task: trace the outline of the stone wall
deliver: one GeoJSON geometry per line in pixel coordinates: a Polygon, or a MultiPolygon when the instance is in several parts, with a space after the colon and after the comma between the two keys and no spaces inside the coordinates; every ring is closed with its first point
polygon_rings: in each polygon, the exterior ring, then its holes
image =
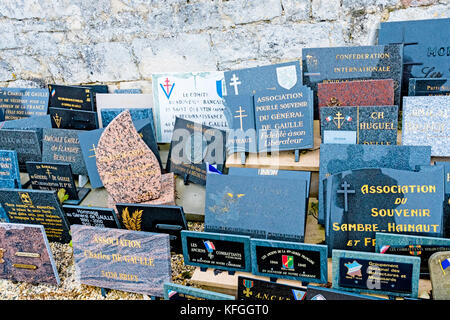
{"type": "MultiPolygon", "coordinates": [[[[111,91],[116,88],[141,88],[144,93],[151,93],[151,74],[158,72],[173,72],[225,70],[300,59],[302,47],[363,45],[376,44],[377,28],[381,21],[395,21],[450,17],[450,0],[2,0],[0,6],[0,86],[23,87],[44,87],[47,83],[70,84],[108,84],[111,91]]],[[[435,32],[449,32],[442,29],[435,32]]]]}

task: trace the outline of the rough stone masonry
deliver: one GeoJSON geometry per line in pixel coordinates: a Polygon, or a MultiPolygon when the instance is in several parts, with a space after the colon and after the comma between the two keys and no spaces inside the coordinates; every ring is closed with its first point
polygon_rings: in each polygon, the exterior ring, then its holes
{"type": "Polygon", "coordinates": [[[151,93],[151,74],[158,72],[176,72],[225,70],[301,59],[301,47],[364,45],[375,44],[377,37],[377,29],[380,22],[450,17],[450,0],[100,0],[96,1],[80,0],[2,0],[0,6],[0,86],[21,87],[44,87],[47,83],[70,84],[108,84],[111,91],[117,88],[141,88],[144,93],[151,93]]]}

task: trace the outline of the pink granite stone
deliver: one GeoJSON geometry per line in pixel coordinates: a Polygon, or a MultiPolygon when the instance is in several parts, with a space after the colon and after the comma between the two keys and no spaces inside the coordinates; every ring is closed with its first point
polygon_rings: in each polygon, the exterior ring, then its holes
{"type": "Polygon", "coordinates": [[[126,110],[117,116],[105,129],[99,140],[96,152],[96,158],[97,170],[105,188],[115,203],[137,203],[159,198],[161,194],[161,170],[157,158],[140,136],[133,124],[129,111],[126,110]]]}
{"type": "MultiPolygon", "coordinates": [[[[175,181],[175,177],[173,173],[162,174],[161,180],[162,184],[161,195],[159,198],[143,202],[139,202],[140,204],[163,205],[176,205],[175,181]]],[[[117,210],[115,204],[120,202],[114,201],[112,197],[108,196],[107,202],[107,206],[114,209],[119,218],[120,218],[117,210]]]]}

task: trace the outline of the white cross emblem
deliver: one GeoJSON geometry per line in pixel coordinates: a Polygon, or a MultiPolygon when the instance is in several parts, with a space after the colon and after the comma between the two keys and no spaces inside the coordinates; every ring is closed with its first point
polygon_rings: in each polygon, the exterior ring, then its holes
{"type": "Polygon", "coordinates": [[[234,73],[233,75],[230,82],[230,86],[233,86],[234,87],[235,95],[236,95],[240,94],[238,92],[238,85],[242,84],[240,83],[242,82],[238,81],[239,79],[234,73]]]}

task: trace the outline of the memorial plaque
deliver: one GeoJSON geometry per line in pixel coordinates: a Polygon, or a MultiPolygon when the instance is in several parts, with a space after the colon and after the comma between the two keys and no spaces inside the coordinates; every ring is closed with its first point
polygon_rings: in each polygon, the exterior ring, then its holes
{"type": "Polygon", "coordinates": [[[304,238],[306,216],[305,209],[305,203],[307,186],[305,180],[288,179],[270,176],[242,176],[209,174],[207,178],[205,208],[205,231],[212,232],[248,235],[255,238],[302,242],[304,238]]]}
{"type": "Polygon", "coordinates": [[[307,171],[285,170],[272,169],[262,168],[249,168],[231,167],[227,170],[229,175],[252,176],[274,176],[282,178],[304,180],[306,180],[307,184],[307,191],[306,193],[309,198],[309,193],[311,177],[311,172],[307,171]]]}
{"type": "Polygon", "coordinates": [[[32,188],[38,190],[51,190],[58,191],[63,188],[68,196],[68,199],[64,202],[70,204],[68,203],[78,204],[85,198],[90,191],[88,188],[77,188],[74,180],[70,164],[56,163],[32,162],[27,162],[26,166],[30,179],[32,188]]]}
{"type": "Polygon", "coordinates": [[[0,130],[0,149],[5,150],[13,150],[17,152],[19,164],[25,164],[26,161],[41,161],[42,158],[41,145],[38,132],[31,130],[5,129],[0,130]]]}
{"type": "Polygon", "coordinates": [[[51,117],[52,125],[53,128],[61,129],[84,130],[94,130],[99,128],[98,122],[97,113],[93,111],[88,111],[71,109],[57,108],[49,108],[49,112],[51,117]]]}
{"type": "Polygon", "coordinates": [[[182,253],[181,238],[181,231],[188,229],[184,214],[183,208],[178,206],[156,205],[117,203],[116,207],[121,225],[125,229],[139,231],[144,231],[158,233],[165,233],[170,235],[171,247],[171,251],[178,253],[182,253]]]}
{"type": "Polygon", "coordinates": [[[0,178],[0,189],[2,188],[9,189],[13,189],[18,188],[17,183],[15,180],[9,179],[4,179],[0,178]]]}
{"type": "Polygon", "coordinates": [[[106,85],[82,85],[77,87],[87,88],[91,89],[94,94],[94,96],[98,93],[99,93],[103,94],[108,93],[108,86],[106,85]]]}
{"type": "Polygon", "coordinates": [[[76,224],[102,228],[120,228],[120,224],[118,219],[113,209],[105,208],[90,207],[67,205],[63,205],[63,210],[65,214],[70,225],[76,224]]]}
{"type": "Polygon", "coordinates": [[[154,154],[158,161],[160,167],[162,170],[163,166],[161,159],[158,145],[156,141],[156,137],[153,124],[153,117],[149,118],[139,119],[133,121],[135,127],[141,138],[154,154]]]}
{"type": "Polygon", "coordinates": [[[20,173],[18,161],[18,156],[16,151],[12,150],[0,150],[0,180],[12,180],[15,188],[22,188],[20,177],[20,173]]]}
{"type": "Polygon", "coordinates": [[[277,301],[300,300],[305,300],[306,294],[306,287],[297,287],[279,283],[250,278],[243,276],[238,276],[238,289],[237,300],[256,300],[277,301]]]}
{"type": "Polygon", "coordinates": [[[264,152],[274,150],[284,150],[307,149],[313,148],[313,118],[314,114],[313,99],[313,92],[309,87],[300,85],[294,87],[289,90],[265,90],[257,92],[254,97],[255,111],[255,121],[258,134],[258,152],[264,152]]]}
{"type": "Polygon", "coordinates": [[[184,180],[203,185],[206,183],[207,166],[211,165],[221,172],[223,171],[226,155],[226,132],[217,129],[179,118],[176,119],[166,167],[166,172],[172,172],[184,178],[184,180]]]}
{"type": "Polygon", "coordinates": [[[5,211],[10,222],[15,223],[19,223],[43,225],[47,236],[49,240],[64,243],[70,242],[69,226],[56,195],[56,192],[50,191],[15,189],[9,190],[3,188],[0,192],[0,203],[5,211]]]}
{"type": "Polygon", "coordinates": [[[390,145],[397,145],[398,119],[398,106],[345,106],[343,107],[320,107],[321,134],[323,143],[344,144],[390,145]]]}
{"type": "Polygon", "coordinates": [[[370,80],[356,81],[340,82],[318,83],[318,102],[319,108],[325,106],[333,107],[342,106],[381,106],[394,105],[394,81],[391,79],[383,79],[379,80],[370,80]]]}
{"type": "Polygon", "coordinates": [[[450,78],[409,78],[408,96],[432,96],[438,95],[450,96],[450,78]]]}
{"type": "Polygon", "coordinates": [[[142,90],[137,88],[131,88],[129,89],[115,89],[114,92],[116,94],[142,94],[142,90]]]}
{"type": "MultiPolygon", "coordinates": [[[[9,221],[8,217],[6,213],[0,203],[0,222],[9,222],[9,221]]],[[[3,187],[1,187],[6,189],[9,188],[10,184],[9,186],[3,187]]],[[[11,180],[4,180],[7,181],[13,181],[11,180]]]]}
{"type": "Polygon", "coordinates": [[[77,225],[72,225],[71,230],[73,241],[73,253],[78,279],[82,284],[99,287],[162,297],[164,295],[163,284],[171,281],[171,260],[169,239],[168,235],[117,229],[99,228],[77,225]]]}
{"type": "Polygon", "coordinates": [[[152,74],[153,92],[154,109],[158,143],[170,143],[172,136],[176,118],[179,117],[189,121],[197,122],[205,126],[223,130],[228,129],[228,125],[225,115],[225,109],[222,98],[222,80],[224,76],[223,72],[217,71],[212,72],[184,73],[162,73],[152,74]]]}
{"type": "Polygon", "coordinates": [[[274,169],[258,168],[247,168],[231,167],[227,170],[229,175],[252,176],[273,176],[282,178],[302,180],[306,180],[306,191],[305,212],[308,212],[308,207],[310,191],[311,177],[311,172],[307,171],[283,170],[274,169]]]}
{"type": "Polygon", "coordinates": [[[0,88],[0,108],[3,112],[4,120],[12,120],[30,117],[33,116],[41,116],[47,114],[49,95],[47,89],[31,88],[11,88],[0,88]]]}
{"type": "Polygon", "coordinates": [[[348,292],[322,287],[310,285],[307,288],[306,296],[306,300],[340,300],[338,301],[347,300],[384,300],[381,298],[348,292]]]}
{"type": "Polygon", "coordinates": [[[150,119],[151,124],[153,132],[155,132],[154,127],[153,113],[152,108],[102,108],[100,111],[102,122],[103,127],[107,127],[108,124],[117,116],[124,111],[127,110],[129,111],[133,122],[137,120],[146,119],[150,119]]]}
{"type": "Polygon", "coordinates": [[[258,149],[258,142],[256,132],[254,109],[253,95],[246,94],[242,94],[237,96],[227,96],[224,103],[227,109],[226,115],[228,116],[228,122],[232,130],[228,132],[227,139],[227,153],[240,152],[249,152],[256,153],[258,149]]]}
{"type": "Polygon", "coordinates": [[[102,118],[101,111],[104,109],[119,109],[123,111],[126,109],[144,109],[148,110],[153,108],[153,94],[96,94],[97,106],[97,111],[100,124],[100,127],[106,127],[106,125],[102,123],[102,118]]]}
{"type": "Polygon", "coordinates": [[[96,153],[96,159],[97,169],[102,182],[114,202],[131,203],[137,203],[155,199],[160,197],[161,191],[161,170],[158,162],[154,154],[142,139],[133,124],[129,111],[124,111],[111,122],[103,132],[98,142],[96,153]]]}
{"type": "Polygon", "coordinates": [[[224,72],[225,91],[223,95],[224,99],[228,104],[228,98],[244,95],[254,95],[259,91],[271,89],[272,90],[289,90],[298,85],[302,85],[301,69],[299,61],[293,61],[284,63],[233,70],[224,72]]]}
{"type": "MultiPolygon", "coordinates": [[[[317,92],[319,83],[340,82],[359,80],[393,79],[394,83],[394,101],[393,105],[400,105],[400,99],[402,75],[403,53],[403,45],[394,44],[392,45],[360,46],[344,47],[318,48],[302,48],[303,84],[310,86],[313,91],[317,92]]],[[[318,107],[315,110],[315,119],[319,117],[318,107]]]]}
{"type": "Polygon", "coordinates": [[[254,275],[267,276],[273,278],[283,278],[306,282],[323,283],[327,283],[327,247],[324,245],[306,244],[300,243],[252,239],[251,242],[252,272],[254,275]]]}
{"type": "MultiPolygon", "coordinates": [[[[85,162],[90,182],[92,188],[98,188],[104,186],[98,174],[96,162],[96,149],[100,138],[105,128],[100,128],[100,129],[88,131],[79,131],[78,136],[83,158],[85,162]]],[[[151,124],[150,119],[134,120],[134,125],[140,136],[155,155],[162,168],[162,164],[157,144],[152,131],[153,126],[151,124]]]]}
{"type": "Polygon", "coordinates": [[[49,108],[58,108],[78,110],[91,111],[95,111],[94,96],[93,90],[87,87],[71,86],[49,84],[48,89],[50,94],[49,103],[49,108]]]}
{"type": "Polygon", "coordinates": [[[376,248],[375,252],[385,254],[409,256],[418,256],[421,260],[421,267],[420,269],[421,277],[429,277],[428,261],[432,254],[442,251],[450,251],[450,239],[430,237],[422,237],[407,235],[389,234],[376,232],[376,248]]]}
{"type": "Polygon", "coordinates": [[[366,292],[392,296],[399,296],[416,298],[418,294],[420,263],[420,258],[403,256],[340,250],[333,250],[332,257],[332,288],[358,292],[366,292]]]}
{"type": "Polygon", "coordinates": [[[378,34],[378,44],[388,44],[395,43],[404,45],[403,54],[403,94],[406,95],[408,88],[408,82],[410,78],[441,78],[450,77],[450,70],[448,60],[450,54],[450,50],[448,45],[450,41],[450,35],[446,32],[439,32],[442,30],[448,30],[450,27],[450,19],[436,19],[408,21],[388,22],[381,22],[378,34]]]}
{"type": "Polygon", "coordinates": [[[428,266],[430,271],[430,276],[432,287],[432,294],[433,300],[449,300],[450,298],[450,251],[444,251],[435,253],[431,256],[428,262],[428,266]]]}
{"type": "Polygon", "coordinates": [[[450,96],[416,96],[414,97],[404,97],[402,120],[402,145],[408,145],[431,146],[431,155],[441,157],[450,157],[450,148],[448,148],[450,141],[450,96]]]}
{"type": "Polygon", "coordinates": [[[38,190],[52,190],[57,191],[60,189],[64,189],[69,197],[69,199],[78,199],[78,193],[74,182],[71,169],[69,164],[57,164],[38,162],[26,162],[27,173],[29,174],[32,188],[38,190]]]}
{"type": "MultiPolygon", "coordinates": [[[[175,196],[175,177],[173,173],[166,174],[161,174],[161,193],[159,197],[155,199],[150,200],[137,203],[140,205],[163,205],[174,206],[176,205],[175,196]]],[[[114,208],[118,214],[116,207],[116,202],[108,195],[107,202],[107,206],[110,208],[114,208]]]]}
{"type": "Polygon", "coordinates": [[[15,281],[22,281],[35,284],[42,283],[56,286],[60,284],[60,280],[54,259],[43,226],[14,223],[0,223],[0,278],[15,281]]]}
{"type": "Polygon", "coordinates": [[[14,120],[5,121],[0,123],[0,129],[28,129],[51,128],[52,126],[50,115],[45,115],[43,116],[31,116],[31,117],[14,120]]]}
{"type": "Polygon", "coordinates": [[[444,237],[446,238],[450,238],[450,162],[435,162],[435,165],[440,165],[444,167],[444,190],[445,194],[444,203],[444,237]]]}
{"type": "Polygon", "coordinates": [[[424,169],[416,172],[384,168],[360,169],[346,171],[327,177],[326,200],[326,208],[329,219],[329,237],[327,241],[329,248],[362,251],[375,251],[375,232],[396,233],[404,233],[413,235],[438,237],[443,235],[443,167],[432,166],[428,169],[424,169]]]}
{"type": "Polygon", "coordinates": [[[78,131],[78,137],[83,159],[85,163],[90,183],[92,188],[99,188],[103,186],[103,184],[101,180],[97,170],[96,159],[96,151],[99,140],[105,128],[95,130],[87,131],[78,131]]]}
{"type": "Polygon", "coordinates": [[[87,169],[82,154],[78,137],[78,131],[76,130],[45,128],[43,130],[43,149],[42,162],[70,164],[73,174],[80,175],[87,175],[87,169]]]}
{"type": "Polygon", "coordinates": [[[211,268],[233,272],[235,271],[250,272],[251,268],[250,237],[237,235],[203,232],[183,231],[181,233],[184,262],[185,264],[204,268],[211,268]]]}
{"type": "Polygon", "coordinates": [[[167,300],[235,300],[234,296],[232,296],[212,291],[209,291],[193,287],[178,284],[170,283],[164,283],[164,299],[167,300]]]}
{"type": "Polygon", "coordinates": [[[417,166],[425,166],[430,164],[431,158],[431,147],[409,146],[354,145],[350,144],[346,145],[336,144],[321,144],[320,149],[319,186],[319,223],[323,225],[326,221],[325,217],[323,188],[322,181],[329,175],[348,170],[362,168],[389,168],[403,170],[415,170],[417,166]]]}

